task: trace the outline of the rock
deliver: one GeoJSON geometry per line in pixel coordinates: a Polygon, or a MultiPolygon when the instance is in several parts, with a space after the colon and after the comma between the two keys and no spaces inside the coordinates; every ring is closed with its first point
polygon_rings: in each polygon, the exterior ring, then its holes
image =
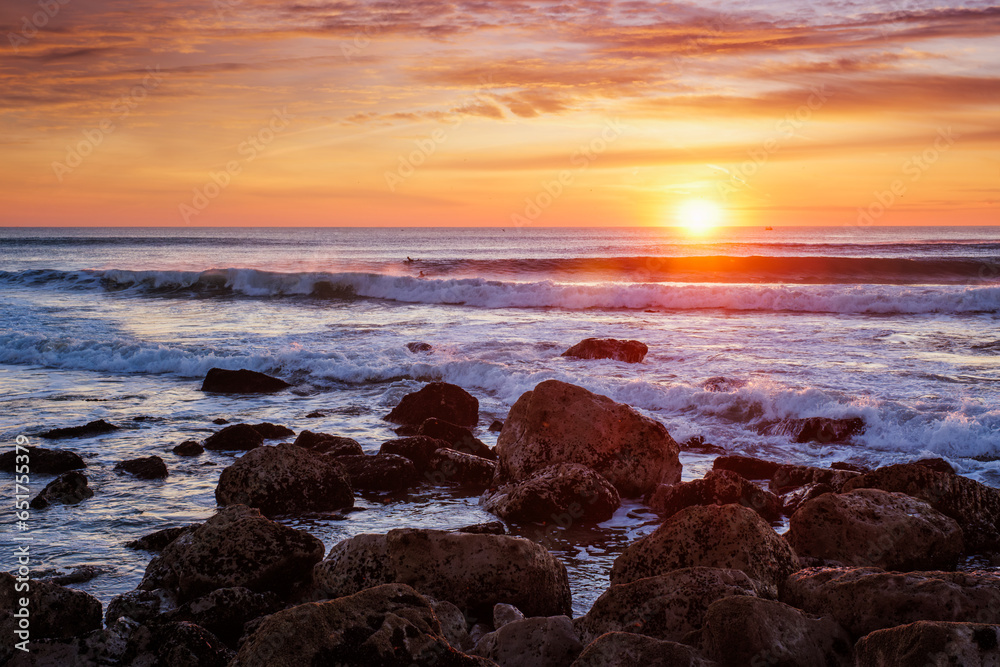
{"type": "Polygon", "coordinates": [[[475,426],[478,422],[478,400],[460,387],[447,383],[433,382],[426,385],[418,391],[405,395],[398,405],[384,418],[388,421],[401,424],[421,425],[428,418],[436,418],[462,426],[475,426]]]}
{"type": "Polygon", "coordinates": [[[601,522],[610,519],[620,505],[620,498],[617,490],[609,481],[586,466],[574,463],[559,463],[536,471],[525,481],[502,486],[484,497],[484,508],[507,521],[549,523],[565,515],[586,522],[601,522]]]}
{"type": "Polygon", "coordinates": [[[501,521],[488,522],[470,525],[455,529],[452,532],[461,532],[479,534],[485,534],[504,535],[508,533],[505,526],[501,521]]]}
{"type": "Polygon", "coordinates": [[[299,667],[305,665],[371,665],[408,667],[412,665],[440,665],[444,667],[485,666],[488,662],[459,653],[450,647],[428,600],[407,585],[388,584],[367,589],[338,599],[304,604],[280,611],[265,618],[242,644],[231,667],[299,667]]]}
{"type": "Polygon", "coordinates": [[[5,662],[13,652],[13,644],[30,638],[30,642],[43,638],[69,638],[101,629],[101,603],[88,593],[37,580],[29,580],[27,590],[16,590],[18,583],[16,577],[6,572],[0,572],[0,631],[4,638],[0,646],[0,662],[5,662]],[[16,633],[25,629],[14,615],[21,607],[21,598],[27,598],[29,618],[26,636],[20,636],[16,633]]]}
{"type": "Polygon", "coordinates": [[[854,464],[847,462],[835,462],[830,464],[829,468],[835,470],[843,470],[860,473],[871,472],[870,468],[858,464],[854,464]]]}
{"type": "Polygon", "coordinates": [[[172,593],[162,589],[155,590],[134,590],[114,597],[108,604],[105,615],[106,623],[110,626],[120,619],[127,618],[141,624],[157,619],[160,615],[176,608],[176,602],[172,593]]]}
{"type": "Polygon", "coordinates": [[[660,516],[667,517],[684,508],[695,505],[722,505],[736,503],[752,509],[769,521],[775,521],[780,518],[783,504],[777,496],[768,492],[734,472],[723,469],[712,469],[703,479],[671,485],[661,485],[653,493],[646,503],[660,516]]]}
{"type": "Polygon", "coordinates": [[[512,605],[503,603],[497,603],[493,609],[493,627],[498,630],[508,623],[521,620],[525,618],[522,612],[512,605]]]}
{"type": "Polygon", "coordinates": [[[845,484],[843,490],[848,491],[860,488],[876,488],[886,491],[903,493],[923,500],[936,510],[956,520],[964,533],[966,550],[978,553],[1000,552],[1000,491],[959,475],[937,472],[924,466],[911,464],[900,464],[881,468],[869,473],[853,478],[845,484]]]}
{"type": "Polygon", "coordinates": [[[601,595],[588,613],[575,622],[584,642],[592,641],[606,632],[633,632],[663,640],[680,641],[689,633],[701,629],[707,608],[715,601],[730,596],[757,596],[765,593],[765,589],[739,570],[708,567],[691,567],[612,586],[601,595]]]}
{"type": "Polygon", "coordinates": [[[213,420],[212,419],[212,423],[217,425],[221,425],[230,424],[229,420],[220,417],[213,420]]]}
{"type": "Polygon", "coordinates": [[[913,462],[913,465],[919,465],[930,469],[937,472],[951,474],[957,474],[953,466],[945,460],[941,458],[925,458],[913,462]]]}
{"type": "Polygon", "coordinates": [[[229,370],[217,368],[213,368],[208,371],[200,390],[208,392],[245,394],[256,393],[271,393],[283,390],[293,385],[280,379],[258,372],[244,369],[238,370],[229,370]]]}
{"type": "Polygon", "coordinates": [[[533,472],[557,463],[577,463],[591,468],[609,480],[623,497],[637,497],[652,491],[659,484],[680,482],[681,465],[678,459],[679,447],[662,424],[638,413],[630,407],[577,386],[549,379],[522,395],[511,409],[497,443],[498,482],[526,480],[533,472]]]}
{"type": "Polygon", "coordinates": [[[344,468],[350,480],[351,488],[364,491],[400,491],[410,488],[418,482],[419,477],[413,462],[402,456],[390,454],[364,455],[356,455],[335,457],[335,461],[344,468]]]}
{"type": "Polygon", "coordinates": [[[247,451],[262,446],[264,439],[253,426],[246,424],[235,424],[226,427],[207,438],[203,444],[205,449],[212,450],[230,450],[247,451]]]}
{"type": "Polygon", "coordinates": [[[215,493],[219,505],[245,505],[257,508],[267,516],[308,511],[324,511],[354,506],[352,486],[347,473],[330,459],[291,444],[286,443],[275,446],[264,446],[247,452],[221,473],[215,493]]]}
{"type": "Polygon", "coordinates": [[[447,601],[430,601],[434,613],[441,625],[443,635],[450,645],[458,651],[469,651],[474,647],[474,643],[469,635],[466,618],[460,609],[455,605],[447,601]]]}
{"type": "Polygon", "coordinates": [[[48,484],[44,488],[30,503],[31,508],[38,509],[43,509],[54,503],[75,504],[94,495],[93,491],[89,488],[87,478],[84,474],[77,471],[71,471],[61,475],[48,484]]]}
{"type": "MultiPolygon", "coordinates": [[[[9,661],[2,663],[9,667],[34,667],[112,665],[120,665],[126,646],[127,640],[137,626],[133,621],[122,621],[104,630],[94,630],[80,636],[67,639],[31,639],[29,652],[15,650],[9,661]]],[[[9,649],[9,647],[2,647],[0,651],[0,660],[9,649]]]]}
{"type": "Polygon", "coordinates": [[[454,484],[473,489],[479,492],[489,487],[495,475],[496,464],[491,460],[446,448],[439,448],[431,456],[425,479],[432,484],[454,484]]]}
{"type": "Polygon", "coordinates": [[[704,655],[725,667],[746,667],[753,664],[788,665],[821,665],[831,667],[854,667],[852,641],[845,631],[834,621],[829,618],[810,615],[780,602],[743,596],[725,598],[712,603],[705,614],[701,637],[701,647],[704,655]]]}
{"type": "Polygon", "coordinates": [[[627,340],[588,338],[578,343],[567,350],[560,356],[584,359],[611,359],[631,363],[640,363],[648,352],[648,346],[637,340],[627,340]]]}
{"type": "Polygon", "coordinates": [[[386,441],[380,447],[379,454],[394,454],[406,457],[412,461],[419,473],[424,474],[429,470],[432,456],[438,449],[450,447],[448,442],[424,436],[412,436],[386,441]]]}
{"type": "Polygon", "coordinates": [[[794,442],[799,443],[815,442],[824,443],[835,443],[847,441],[851,436],[864,433],[866,426],[862,418],[833,419],[822,417],[813,417],[799,420],[792,420],[790,424],[794,431],[794,442]]]}
{"type": "Polygon", "coordinates": [[[205,629],[195,624],[186,622],[158,622],[138,627],[130,636],[121,663],[135,667],[175,667],[179,666],[216,667],[226,667],[235,654],[220,639],[205,629]]]}
{"type": "Polygon", "coordinates": [[[304,418],[310,419],[314,419],[326,417],[326,413],[322,411],[313,411],[306,414],[304,418]]]}
{"type": "Polygon", "coordinates": [[[76,437],[88,437],[113,432],[121,428],[102,419],[90,422],[81,426],[58,428],[43,432],[37,435],[44,438],[53,439],[60,439],[76,437]]]}
{"type": "Polygon", "coordinates": [[[818,483],[811,483],[796,489],[782,496],[783,508],[783,513],[787,516],[791,516],[804,503],[820,496],[826,493],[835,493],[833,487],[828,484],[818,483]]]}
{"type": "Polygon", "coordinates": [[[963,551],[962,530],[955,521],[935,510],[926,503],[904,494],[887,492],[875,489],[861,489],[843,494],[828,493],[806,502],[792,515],[786,539],[799,556],[815,558],[846,566],[875,567],[890,570],[908,571],[926,569],[954,570],[963,551]]]}
{"type": "Polygon", "coordinates": [[[418,435],[421,427],[414,425],[404,425],[393,429],[394,433],[401,437],[409,437],[418,435]]]}
{"type": "Polygon", "coordinates": [[[754,511],[739,505],[731,504],[722,506],[710,505],[685,508],[668,518],[652,533],[631,544],[615,561],[610,576],[611,584],[621,584],[683,568],[704,566],[741,570],[763,586],[763,595],[776,598],[776,589],[798,566],[797,558],[789,545],[754,511]]]}
{"type": "MultiPolygon", "coordinates": [[[[67,471],[87,468],[86,464],[80,456],[74,452],[67,450],[46,449],[42,447],[26,446],[30,474],[60,474],[67,471]]],[[[16,464],[16,457],[25,455],[24,451],[18,452],[13,448],[0,454],[0,470],[13,473],[16,469],[16,465],[24,465],[23,461],[16,464]]]]}
{"type": "Polygon", "coordinates": [[[158,456],[153,456],[123,461],[115,465],[114,469],[119,472],[129,473],[140,479],[159,479],[167,477],[169,473],[163,460],[158,456]]]}
{"type": "Polygon", "coordinates": [[[497,630],[482,637],[475,647],[475,654],[491,660],[501,667],[569,667],[584,648],[574,630],[572,621],[566,616],[553,616],[522,619],[505,624],[497,630]]]}
{"type": "Polygon", "coordinates": [[[292,586],[308,577],[313,566],[322,559],[324,551],[322,542],[308,533],[283,526],[267,519],[256,510],[242,505],[224,508],[204,523],[169,544],[149,564],[139,588],[145,590],[164,588],[175,593],[181,603],[199,597],[219,588],[246,587],[256,592],[273,591],[280,595],[289,591],[292,586]]]}
{"type": "Polygon", "coordinates": [[[488,431],[493,432],[499,432],[502,430],[504,423],[502,420],[494,419],[488,428],[488,431]]]}
{"type": "Polygon", "coordinates": [[[428,352],[432,350],[433,348],[431,344],[424,342],[412,342],[405,344],[408,350],[413,353],[428,352]]]}
{"type": "Polygon", "coordinates": [[[164,614],[163,619],[167,621],[176,622],[184,621],[193,623],[204,628],[219,638],[230,647],[235,647],[243,633],[245,624],[253,619],[276,612],[284,606],[276,594],[270,592],[256,593],[246,588],[235,587],[218,589],[164,614]]]}
{"type": "Polygon", "coordinates": [[[127,548],[157,552],[162,551],[168,544],[196,526],[184,526],[182,527],[172,527],[159,530],[129,542],[125,545],[127,548]]]}
{"type": "Polygon", "coordinates": [[[783,586],[781,601],[811,613],[829,615],[855,637],[859,638],[874,631],[923,620],[934,621],[973,621],[985,623],[1000,623],[1000,574],[981,572],[915,572],[905,573],[887,572],[874,568],[809,568],[793,574],[783,586]]]}
{"type": "Polygon", "coordinates": [[[320,453],[329,454],[334,457],[360,455],[364,454],[362,447],[356,440],[350,438],[322,433],[316,433],[306,430],[301,432],[294,442],[297,446],[320,453]]]}
{"type": "Polygon", "coordinates": [[[204,446],[193,440],[187,440],[172,449],[173,453],[179,456],[195,456],[199,455],[205,451],[204,446]]]}
{"type": "Polygon", "coordinates": [[[445,441],[451,449],[496,461],[497,454],[481,441],[474,437],[470,429],[435,418],[429,418],[422,423],[417,434],[445,441]]]}
{"type": "Polygon", "coordinates": [[[586,647],[571,667],[712,667],[717,664],[706,660],[693,648],[683,644],[655,639],[642,635],[620,632],[611,632],[598,637],[586,647]]]}
{"type": "Polygon", "coordinates": [[[282,425],[275,424],[267,422],[251,425],[261,436],[264,440],[271,440],[294,436],[294,431],[282,425]]]}
{"type": "Polygon", "coordinates": [[[706,442],[704,436],[700,435],[696,435],[679,444],[681,451],[688,451],[706,454],[724,455],[725,451],[722,447],[706,442]]]}
{"type": "Polygon", "coordinates": [[[63,570],[36,570],[33,574],[35,579],[62,586],[73,584],[85,583],[108,571],[109,568],[100,566],[90,565],[82,565],[72,569],[68,572],[63,570]]]}
{"type": "Polygon", "coordinates": [[[769,482],[769,490],[777,495],[782,495],[801,487],[811,484],[821,483],[830,485],[835,491],[840,492],[846,482],[853,478],[858,477],[860,473],[844,470],[836,470],[806,466],[790,465],[781,465],[772,476],[769,482]]]}
{"type": "Polygon", "coordinates": [[[901,665],[960,665],[964,667],[988,667],[1000,664],[1000,625],[920,621],[910,624],[876,631],[862,638],[856,645],[857,667],[895,667],[901,665]]]}
{"type": "Polygon", "coordinates": [[[725,392],[731,392],[739,389],[747,385],[748,381],[744,379],[732,378],[727,378],[723,376],[715,376],[703,381],[702,386],[705,391],[716,393],[725,392]]]}
{"type": "Polygon", "coordinates": [[[314,586],[319,594],[328,597],[350,595],[364,588],[387,583],[400,583],[412,585],[423,594],[456,604],[464,613],[475,618],[491,618],[494,605],[498,603],[513,604],[529,616],[571,614],[570,595],[566,567],[541,546],[529,540],[513,536],[465,533],[418,529],[395,529],[384,535],[363,534],[347,539],[332,547],[326,559],[315,567],[313,574],[314,586]]]}
{"type": "Polygon", "coordinates": [[[713,470],[730,470],[749,480],[765,479],[770,480],[781,465],[780,463],[741,455],[727,455],[717,457],[713,463],[713,470]]]}

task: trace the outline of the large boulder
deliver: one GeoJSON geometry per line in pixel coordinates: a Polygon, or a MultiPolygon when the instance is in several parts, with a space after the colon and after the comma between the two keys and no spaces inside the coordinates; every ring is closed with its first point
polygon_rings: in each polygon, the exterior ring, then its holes
{"type": "Polygon", "coordinates": [[[299,667],[305,665],[369,665],[408,667],[422,665],[438,665],[443,667],[486,666],[490,662],[460,653],[449,645],[429,601],[412,588],[401,584],[385,584],[332,600],[303,604],[280,611],[263,619],[242,644],[231,667],[299,667]]]}
{"type": "Polygon", "coordinates": [[[235,370],[213,368],[208,371],[200,390],[208,392],[245,394],[256,393],[273,393],[293,386],[280,379],[269,376],[263,373],[245,369],[235,370]]]}
{"type": "Polygon", "coordinates": [[[298,436],[294,442],[296,446],[337,457],[339,456],[364,455],[363,447],[355,440],[351,438],[324,433],[320,433],[304,430],[298,436]]]}
{"type": "Polygon", "coordinates": [[[668,518],[652,533],[634,542],[615,560],[610,576],[611,584],[622,584],[683,568],[700,566],[741,570],[761,586],[765,596],[776,597],[776,589],[790,574],[798,569],[798,560],[790,546],[756,512],[740,505],[731,504],[722,506],[710,505],[685,508],[668,518]]]}
{"type": "Polygon", "coordinates": [[[367,491],[401,491],[409,488],[418,482],[418,474],[413,462],[402,456],[390,454],[364,455],[335,456],[334,461],[346,470],[352,489],[367,491]]]}
{"type": "Polygon", "coordinates": [[[51,439],[60,439],[76,437],[88,437],[113,432],[119,430],[119,426],[112,424],[102,419],[98,420],[92,421],[84,425],[69,427],[56,428],[40,433],[40,437],[51,439]]]}
{"type": "Polygon", "coordinates": [[[670,484],[680,481],[681,467],[678,457],[679,447],[661,423],[640,414],[630,407],[577,386],[549,379],[522,395],[512,407],[499,436],[496,449],[499,461],[498,482],[523,481],[536,471],[557,463],[577,463],[591,468],[609,480],[623,497],[638,497],[650,492],[662,483],[670,484]]]}
{"type": "Polygon", "coordinates": [[[962,530],[955,521],[935,510],[926,503],[904,494],[887,492],[875,489],[861,489],[844,494],[824,494],[803,504],[791,517],[789,529],[785,537],[798,555],[846,566],[877,567],[889,570],[954,569],[963,550],[962,530]]]}
{"type": "Polygon", "coordinates": [[[992,624],[919,621],[911,624],[876,631],[860,639],[856,646],[857,667],[895,667],[901,665],[960,665],[964,667],[992,667],[1000,664],[1000,625],[992,624]]]}
{"type": "Polygon", "coordinates": [[[427,481],[433,484],[453,484],[472,489],[479,493],[490,485],[495,475],[496,467],[495,462],[489,459],[448,448],[439,448],[431,456],[428,469],[424,476],[427,481]]]}
{"type": "Polygon", "coordinates": [[[940,472],[919,464],[900,464],[884,467],[856,477],[846,482],[842,490],[847,491],[863,488],[873,488],[910,495],[926,502],[933,508],[957,521],[964,534],[966,549],[975,552],[1000,552],[1000,489],[996,489],[962,476],[940,472]]]}
{"type": "Polygon", "coordinates": [[[46,449],[42,447],[26,446],[26,452],[10,449],[0,454],[0,471],[15,473],[17,466],[24,465],[24,458],[19,464],[16,457],[27,455],[30,474],[59,474],[73,470],[85,468],[86,464],[80,456],[74,452],[67,450],[46,449]]]}
{"type": "Polygon", "coordinates": [[[866,427],[864,420],[858,417],[837,419],[822,417],[814,417],[798,420],[792,420],[789,424],[794,434],[795,443],[817,442],[826,444],[848,441],[853,435],[864,434],[866,427]]]}
{"type": "Polygon", "coordinates": [[[210,450],[224,450],[247,451],[262,446],[264,439],[260,432],[251,425],[247,424],[235,424],[226,427],[208,437],[203,443],[204,448],[210,450]]]}
{"type": "Polygon", "coordinates": [[[607,632],[633,632],[663,640],[680,641],[689,633],[702,627],[706,610],[714,601],[731,596],[757,596],[764,593],[763,587],[738,570],[703,567],[693,567],[673,571],[666,574],[640,579],[624,584],[613,585],[599,597],[587,614],[575,622],[582,638],[586,643],[607,632]]]}
{"type": "Polygon", "coordinates": [[[611,359],[631,363],[638,363],[643,360],[648,351],[647,345],[639,341],[631,340],[588,338],[574,345],[564,352],[561,356],[583,359],[611,359]]]}
{"type": "Polygon", "coordinates": [[[740,455],[724,455],[716,458],[713,462],[713,470],[728,470],[736,473],[747,479],[754,480],[770,479],[782,464],[777,462],[740,455]]]}
{"type": "Polygon", "coordinates": [[[426,385],[418,391],[405,395],[398,405],[384,418],[388,421],[401,424],[422,425],[427,418],[435,418],[462,426],[475,426],[478,422],[478,412],[479,404],[477,399],[460,387],[442,382],[434,382],[426,385]]]}
{"type": "Polygon", "coordinates": [[[991,623],[1000,623],[1000,573],[972,572],[914,572],[906,573],[888,572],[875,568],[808,568],[792,574],[782,588],[781,601],[811,613],[829,615],[855,637],[859,638],[877,630],[922,620],[991,623]]]}
{"type": "Polygon", "coordinates": [[[524,522],[551,522],[556,518],[567,514],[575,519],[588,522],[600,522],[610,519],[620,505],[620,497],[614,486],[601,475],[583,465],[572,463],[559,463],[536,471],[525,481],[502,486],[484,497],[484,508],[507,521],[524,522]]]}
{"type": "Polygon", "coordinates": [[[768,521],[774,521],[780,518],[783,505],[781,499],[734,472],[723,469],[712,469],[704,478],[672,485],[660,485],[653,493],[646,503],[660,516],[669,516],[686,507],[697,505],[712,505],[739,504],[754,510],[768,521]]]}
{"type": "Polygon", "coordinates": [[[529,616],[571,614],[570,592],[566,567],[541,546],[529,540],[513,536],[449,532],[437,530],[395,529],[384,535],[363,534],[347,539],[332,547],[325,560],[317,565],[313,572],[314,587],[320,596],[341,597],[369,587],[387,583],[407,584],[436,599],[452,602],[465,612],[479,618],[491,618],[494,605],[498,603],[513,604],[529,616]]]}
{"type": "Polygon", "coordinates": [[[821,483],[830,485],[837,492],[841,491],[843,486],[851,479],[859,476],[861,474],[853,471],[795,465],[780,465],[769,481],[769,490],[776,494],[781,495],[807,485],[821,483]]]}
{"type": "Polygon", "coordinates": [[[131,474],[137,478],[142,479],[161,479],[168,476],[168,470],[162,458],[156,455],[147,457],[122,461],[114,466],[115,471],[131,474]]]}
{"type": "Polygon", "coordinates": [[[474,653],[495,663],[501,667],[569,667],[584,648],[568,616],[552,616],[520,619],[506,624],[497,630],[482,637],[476,645],[474,653]]]}
{"type": "Polygon", "coordinates": [[[289,592],[294,585],[308,578],[313,566],[323,558],[324,544],[308,533],[283,526],[267,519],[257,510],[241,505],[234,505],[223,509],[204,523],[171,542],[149,564],[139,588],[145,590],[166,589],[174,593],[182,603],[201,596],[219,588],[246,587],[256,592],[273,591],[280,595],[289,592]]]}
{"type": "Polygon", "coordinates": [[[784,665],[812,665],[830,667],[854,667],[851,637],[831,618],[812,615],[780,602],[743,596],[725,598],[712,603],[705,614],[701,637],[701,647],[704,655],[725,667],[744,667],[757,664],[784,665]]]}
{"type": "Polygon", "coordinates": [[[420,425],[417,434],[445,441],[449,443],[448,447],[452,449],[484,458],[496,460],[496,453],[472,434],[470,429],[435,418],[429,418],[420,425]]]}
{"type": "Polygon", "coordinates": [[[74,470],[63,474],[45,486],[41,492],[30,502],[30,506],[35,509],[43,509],[54,503],[74,504],[93,496],[94,492],[89,488],[87,478],[84,474],[74,470]]]}
{"type": "Polygon", "coordinates": [[[296,512],[333,510],[353,506],[354,500],[352,486],[345,470],[330,459],[288,443],[279,445],[259,447],[246,453],[222,471],[214,494],[219,505],[245,505],[259,509],[267,516],[296,512]]]}
{"type": "Polygon", "coordinates": [[[717,664],[702,657],[696,649],[684,644],[656,639],[642,635],[623,632],[611,632],[600,636],[586,647],[571,667],[715,667],[717,664]]]}

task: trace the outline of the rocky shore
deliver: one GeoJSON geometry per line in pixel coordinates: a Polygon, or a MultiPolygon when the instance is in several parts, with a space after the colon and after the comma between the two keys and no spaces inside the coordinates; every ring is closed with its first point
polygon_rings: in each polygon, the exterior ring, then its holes
{"type": "MultiPolygon", "coordinates": [[[[184,442],[177,456],[198,456],[205,449],[240,453],[219,477],[215,495],[219,511],[203,523],[138,536],[132,545],[152,556],[138,589],[115,597],[106,607],[86,593],[50,581],[32,580],[30,592],[15,592],[15,577],[0,573],[0,633],[13,637],[15,600],[27,594],[32,618],[31,652],[0,646],[0,663],[13,665],[272,666],[295,665],[705,666],[1000,665],[1000,571],[970,569],[969,562],[1000,564],[1000,491],[956,474],[945,461],[921,460],[869,470],[843,463],[825,469],[731,455],[720,455],[704,478],[681,482],[680,446],[663,425],[625,405],[562,381],[545,380],[517,400],[502,425],[480,421],[478,400],[459,386],[434,382],[407,396],[386,416],[400,435],[369,455],[351,438],[266,424],[227,424],[203,442],[184,442]],[[501,521],[451,531],[407,528],[357,535],[326,550],[319,538],[281,524],[281,518],[311,512],[350,513],[357,493],[399,491],[425,485],[446,485],[474,497],[501,521]],[[610,585],[585,615],[573,619],[570,579],[565,564],[535,541],[508,534],[507,525],[587,526],[608,520],[624,499],[641,499],[659,516],[656,529],[624,548],[611,567],[610,585]],[[487,428],[501,430],[494,450],[475,436],[487,428]],[[774,530],[787,520],[787,533],[774,530]]],[[[31,455],[58,476],[31,504],[40,511],[54,503],[94,502],[81,459],[67,449],[36,448],[31,455]]],[[[288,384],[258,373],[212,369],[204,391],[279,392],[288,384]]],[[[159,456],[120,462],[118,473],[160,479],[169,474],[159,456]]],[[[863,427],[814,419],[794,433],[843,435],[863,427]]],[[[585,342],[598,352],[574,352],[580,359],[614,357],[613,341],[585,342]]]]}

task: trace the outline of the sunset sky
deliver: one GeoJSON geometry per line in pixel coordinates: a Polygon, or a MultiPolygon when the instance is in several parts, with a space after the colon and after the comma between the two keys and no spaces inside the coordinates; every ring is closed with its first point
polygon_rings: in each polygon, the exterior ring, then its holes
{"type": "Polygon", "coordinates": [[[1000,6],[977,2],[692,2],[502,1],[408,2],[208,0],[5,0],[0,8],[0,146],[0,225],[397,225],[447,226],[672,225],[694,200],[720,211],[719,225],[1000,224],[1000,6]]]}

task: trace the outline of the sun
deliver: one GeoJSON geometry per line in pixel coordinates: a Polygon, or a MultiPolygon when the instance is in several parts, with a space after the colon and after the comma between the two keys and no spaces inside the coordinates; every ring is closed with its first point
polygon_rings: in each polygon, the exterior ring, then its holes
{"type": "Polygon", "coordinates": [[[677,208],[676,217],[679,225],[694,233],[704,233],[717,226],[722,218],[722,209],[718,204],[704,199],[683,201],[677,208]]]}

